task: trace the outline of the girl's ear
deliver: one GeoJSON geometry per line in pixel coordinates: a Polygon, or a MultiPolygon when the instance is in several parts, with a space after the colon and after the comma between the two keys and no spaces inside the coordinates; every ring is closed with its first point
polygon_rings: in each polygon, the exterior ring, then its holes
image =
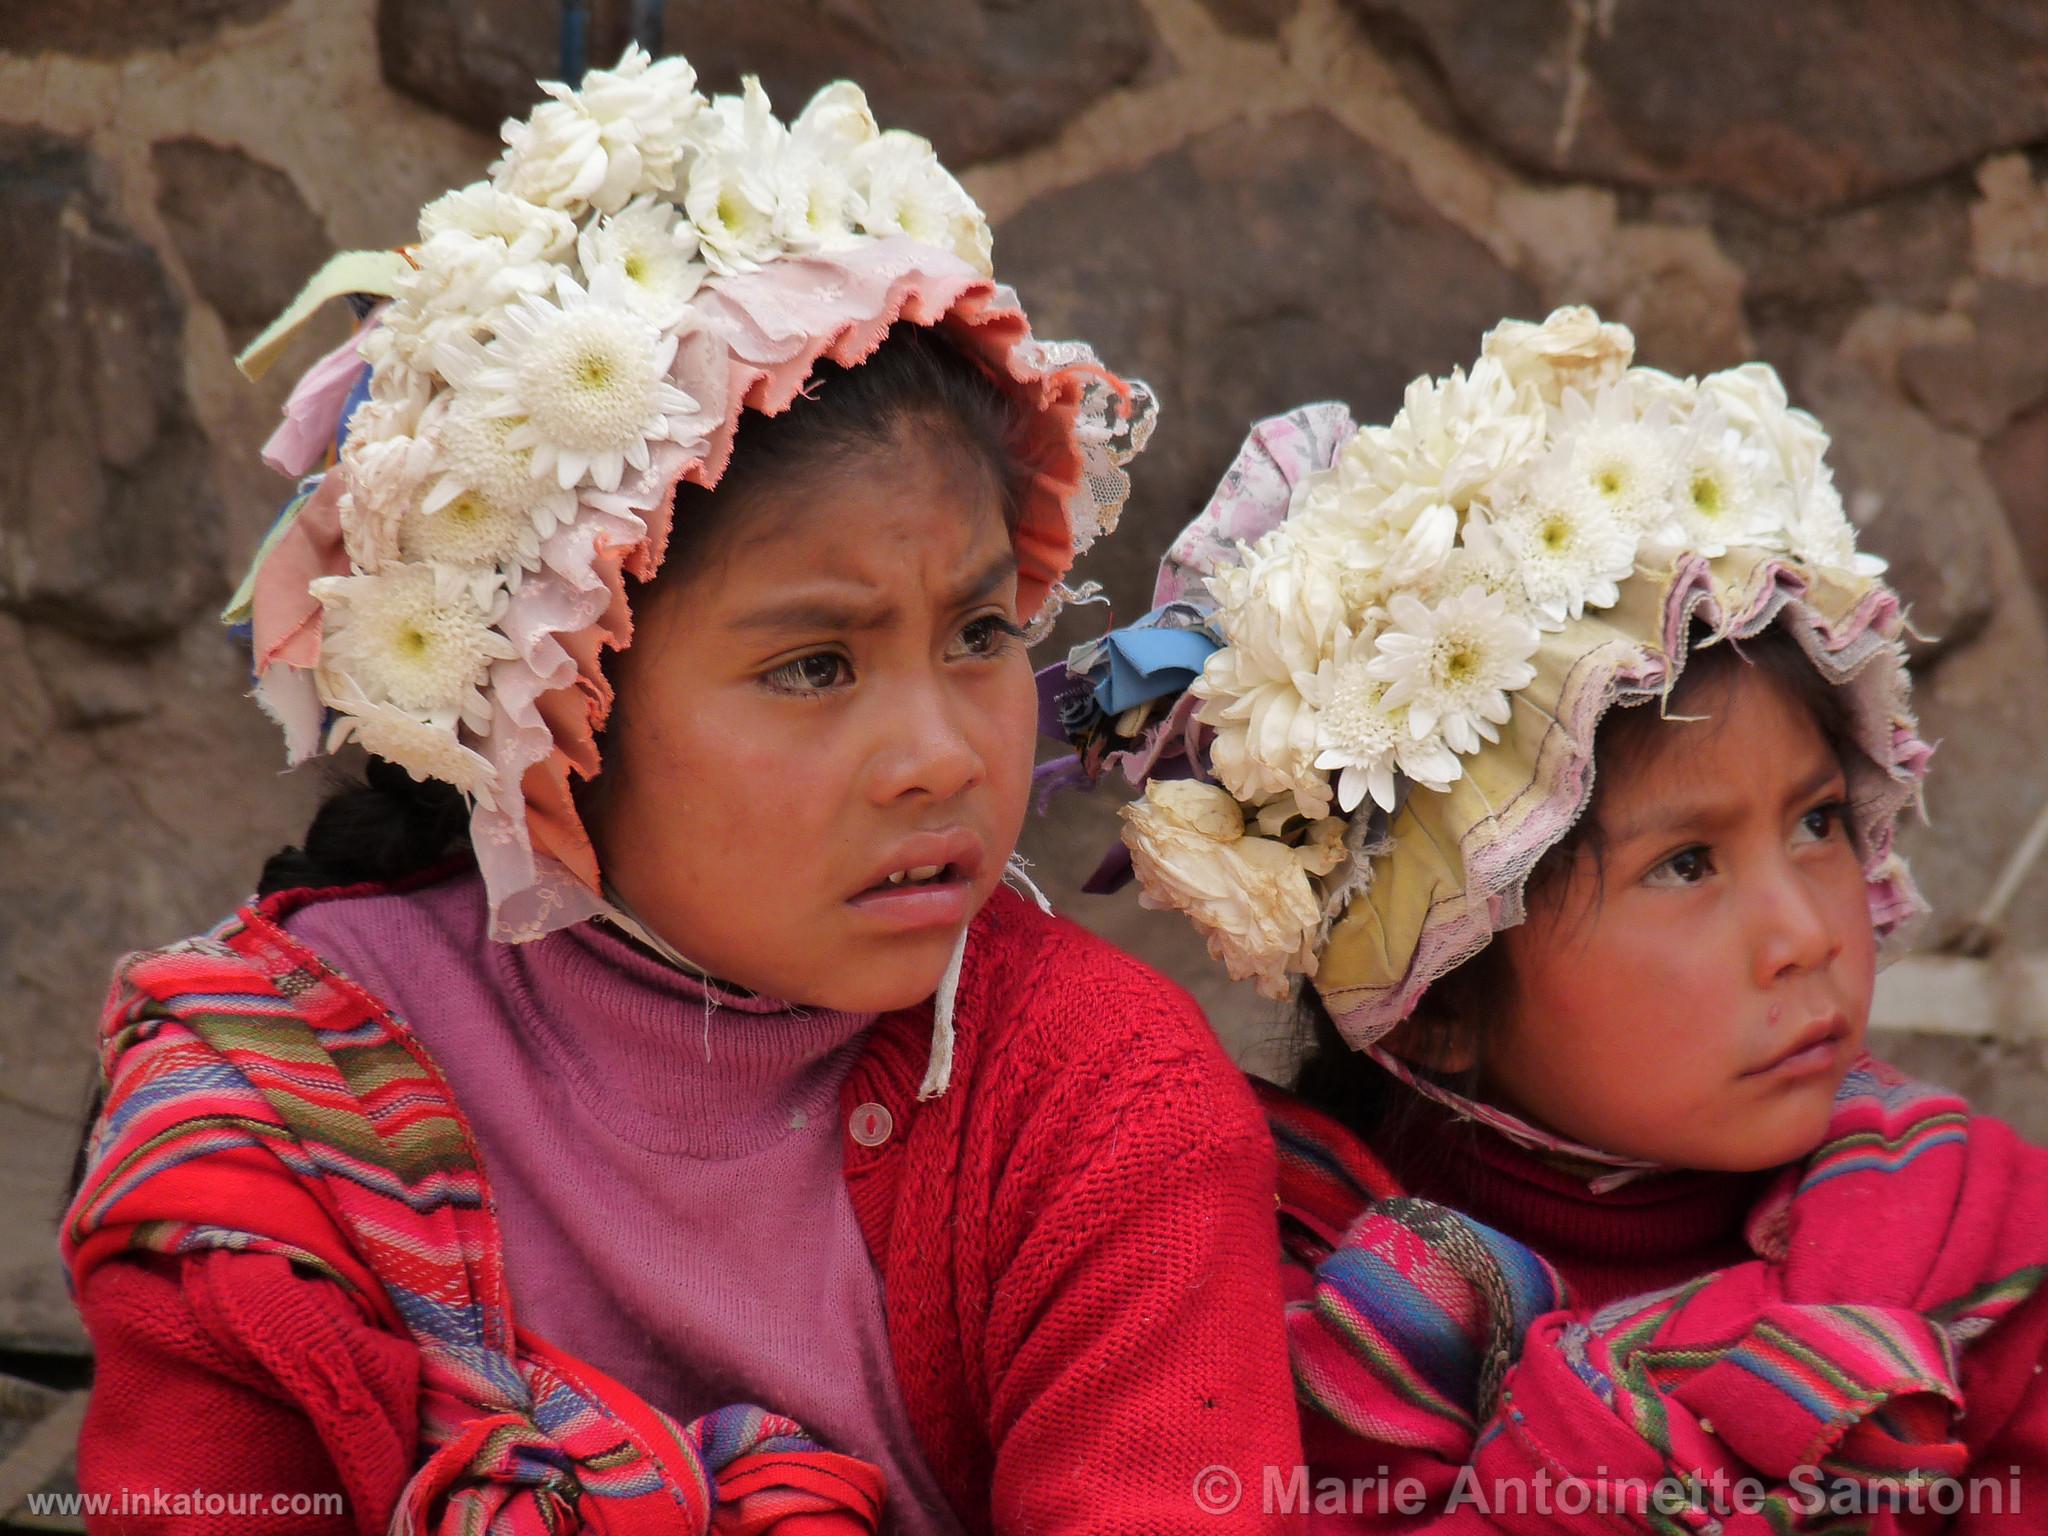
{"type": "Polygon", "coordinates": [[[1455,1075],[1470,1071],[1477,1064],[1478,1052],[1467,1030],[1446,1028],[1443,1022],[1410,1016],[1387,1034],[1382,1043],[1387,1050],[1412,1067],[1443,1075],[1455,1075]]]}

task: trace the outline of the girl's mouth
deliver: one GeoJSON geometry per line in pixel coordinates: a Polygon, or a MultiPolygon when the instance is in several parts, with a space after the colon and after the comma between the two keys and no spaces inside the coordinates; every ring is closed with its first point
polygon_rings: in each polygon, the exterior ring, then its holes
{"type": "Polygon", "coordinates": [[[893,930],[902,931],[932,927],[961,926],[972,916],[975,881],[982,860],[979,840],[957,833],[940,836],[923,836],[908,841],[876,871],[868,884],[850,899],[847,905],[893,930]]]}
{"type": "Polygon", "coordinates": [[[1754,1078],[1795,1079],[1829,1072],[1836,1066],[1841,1047],[1848,1034],[1847,1021],[1837,1014],[1817,1021],[1802,1031],[1798,1037],[1767,1063],[1743,1075],[1754,1078]]]}

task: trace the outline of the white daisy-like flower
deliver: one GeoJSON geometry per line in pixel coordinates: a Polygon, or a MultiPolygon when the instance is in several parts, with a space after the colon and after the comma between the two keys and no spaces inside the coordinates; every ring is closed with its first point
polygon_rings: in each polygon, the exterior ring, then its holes
{"type": "Polygon", "coordinates": [[[431,479],[417,509],[430,516],[465,495],[475,495],[496,510],[520,516],[532,527],[536,540],[544,539],[575,518],[579,501],[575,492],[536,472],[533,450],[510,441],[521,425],[519,417],[488,414],[488,397],[462,389],[444,392],[429,428],[435,451],[431,479]]]}
{"type": "Polygon", "coordinates": [[[697,413],[698,404],[667,377],[680,339],[673,333],[664,334],[628,305],[617,275],[600,269],[587,291],[565,274],[557,280],[556,304],[530,298],[507,312],[490,347],[451,345],[435,353],[442,373],[460,389],[477,392],[483,414],[518,418],[504,442],[508,448],[532,450],[532,473],[550,477],[564,490],[586,481],[604,491],[616,490],[628,465],[640,471],[650,466],[650,443],[670,439],[697,413]]]}
{"type": "Polygon", "coordinates": [[[505,192],[482,180],[443,195],[423,208],[419,220],[420,241],[429,242],[445,234],[457,234],[474,240],[498,242],[509,262],[559,262],[566,258],[576,239],[576,222],[558,209],[543,206],[505,192]]]}
{"type": "Polygon", "coordinates": [[[636,199],[615,214],[595,219],[577,240],[578,260],[587,281],[601,271],[616,274],[615,286],[627,305],[661,331],[680,326],[707,272],[699,260],[696,231],[671,204],[648,196],[636,199]]]}
{"type": "Polygon", "coordinates": [[[692,124],[703,105],[691,66],[681,56],[655,61],[637,45],[629,46],[616,69],[589,71],[578,91],[554,81],[540,87],[552,99],[541,104],[524,123],[508,119],[501,131],[508,151],[492,168],[493,185],[509,194],[580,218],[585,205],[613,213],[643,191],[672,192],[692,124]]]}
{"type": "Polygon", "coordinates": [[[1442,503],[1463,514],[1476,500],[1487,501],[1491,487],[1504,471],[1523,462],[1543,444],[1547,426],[1544,410],[1533,388],[1517,389],[1497,360],[1482,358],[1468,376],[1455,368],[1446,379],[1418,378],[1406,388],[1403,408],[1387,428],[1363,428],[1345,447],[1338,463],[1345,503],[1353,517],[1369,517],[1403,531],[1418,508],[1442,503]]]}
{"type": "Polygon", "coordinates": [[[1436,734],[1419,740],[1411,732],[1405,710],[1389,706],[1385,699],[1390,685],[1372,676],[1366,667],[1374,651],[1369,641],[1346,641],[1304,685],[1304,696],[1316,707],[1318,769],[1337,771],[1336,798],[1338,809],[1348,816],[1369,796],[1383,810],[1390,812],[1396,807],[1396,771],[1429,789],[1445,789],[1463,773],[1459,760],[1436,734]]]}
{"type": "Polygon", "coordinates": [[[1547,406],[1558,406],[1567,388],[1590,397],[1622,376],[1633,356],[1634,338],[1625,325],[1602,322],[1594,311],[1581,305],[1556,309],[1540,325],[1516,320],[1505,320],[1484,336],[1482,356],[1497,362],[1515,386],[1531,385],[1547,406]]]}
{"type": "Polygon", "coordinates": [[[431,512],[417,505],[403,514],[398,527],[399,556],[405,561],[456,568],[468,575],[473,598],[480,608],[488,608],[499,583],[516,592],[525,572],[540,567],[540,542],[532,520],[522,508],[494,502],[474,490],[464,490],[431,512]]]}
{"type": "Polygon", "coordinates": [[[1465,755],[1479,750],[1483,741],[1498,741],[1497,726],[1510,718],[1509,694],[1526,686],[1536,674],[1531,661],[1540,640],[1535,624],[1510,611],[1503,598],[1474,585],[1431,609],[1410,594],[1396,594],[1389,603],[1390,627],[1377,636],[1377,653],[1367,665],[1368,675],[1391,684],[1383,701],[1388,708],[1406,708],[1411,735],[1419,741],[1439,731],[1452,750],[1465,755]]]}
{"type": "Polygon", "coordinates": [[[322,670],[322,699],[338,711],[327,736],[326,751],[334,753],[353,738],[368,752],[406,770],[415,781],[437,780],[449,783],[471,799],[488,807],[495,805],[497,774],[489,760],[463,744],[455,727],[447,722],[422,719],[391,704],[370,700],[350,678],[322,670]]]}
{"type": "Polygon", "coordinates": [[[1432,595],[1440,584],[1458,538],[1459,513],[1445,502],[1426,502],[1410,508],[1403,529],[1390,522],[1374,527],[1371,519],[1354,519],[1343,515],[1311,518],[1297,533],[1298,542],[1335,571],[1348,619],[1354,626],[1381,607],[1394,591],[1405,590],[1432,595]]]}
{"type": "Polygon", "coordinates": [[[778,167],[788,148],[788,131],[774,116],[767,96],[756,77],[745,78],[741,96],[718,96],[700,116],[692,133],[699,150],[689,169],[683,202],[697,233],[703,258],[715,273],[726,276],[753,271],[780,252],[777,230],[778,167]]]}
{"type": "Polygon", "coordinates": [[[477,605],[470,583],[460,571],[424,564],[393,564],[372,575],[315,578],[309,588],[324,610],[321,644],[321,661],[353,677],[367,696],[416,714],[459,717],[475,731],[487,728],[490,712],[480,690],[491,662],[517,656],[511,642],[493,627],[496,614],[477,605]]]}
{"type": "Polygon", "coordinates": [[[1609,608],[1619,600],[1619,584],[1635,572],[1639,537],[1590,497],[1574,497],[1553,504],[1530,497],[1497,514],[1492,528],[1501,545],[1520,568],[1523,589],[1548,628],[1560,628],[1566,620],[1579,620],[1587,607],[1609,608]]]}
{"type": "Polygon", "coordinates": [[[861,209],[845,162],[793,146],[777,165],[774,228],[779,241],[792,251],[833,250],[856,244],[861,238],[857,230],[861,209]]]}
{"type": "Polygon", "coordinates": [[[984,215],[954,177],[943,167],[927,140],[902,130],[888,130],[860,149],[856,157],[856,188],[862,199],[862,228],[875,237],[902,236],[949,251],[984,273],[989,272],[990,239],[984,215]]]}
{"type": "Polygon", "coordinates": [[[1463,523],[1458,543],[1440,571],[1437,586],[1444,592],[1460,591],[1475,585],[1502,598],[1507,610],[1533,620],[1541,616],[1529,597],[1520,560],[1504,545],[1491,519],[1474,514],[1463,523]]]}
{"type": "Polygon", "coordinates": [[[1316,823],[1297,846],[1246,832],[1240,807],[1225,790],[1190,779],[1149,782],[1144,797],[1122,808],[1123,834],[1141,890],[1141,906],[1186,912],[1234,979],[1252,979],[1263,996],[1286,997],[1291,973],[1314,974],[1314,941],[1321,925],[1322,905],[1313,881],[1344,861],[1343,822],[1332,817],[1316,823]]]}
{"type": "Polygon", "coordinates": [[[1763,451],[1732,427],[1710,402],[1698,405],[1678,450],[1675,502],[1682,545],[1711,559],[1724,555],[1730,548],[1749,545],[1780,546],[1789,498],[1766,471],[1763,451]]]}
{"type": "Polygon", "coordinates": [[[1798,507],[1786,536],[1792,554],[1808,564],[1861,577],[1876,577],[1889,567],[1884,558],[1857,550],[1854,525],[1849,520],[1834,482],[1831,469],[1823,463],[1816,468],[1811,486],[1798,507]]]}
{"type": "Polygon", "coordinates": [[[1675,519],[1678,432],[1665,403],[1652,400],[1644,410],[1625,382],[1607,386],[1593,399],[1568,390],[1552,424],[1551,446],[1530,472],[1527,495],[1544,506],[1599,509],[1637,536],[1657,534],[1675,519]]]}

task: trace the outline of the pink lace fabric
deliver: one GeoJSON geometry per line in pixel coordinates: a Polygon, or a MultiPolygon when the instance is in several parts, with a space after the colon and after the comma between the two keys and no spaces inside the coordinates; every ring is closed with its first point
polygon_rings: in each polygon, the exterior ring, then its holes
{"type": "MultiPolygon", "coordinates": [[[[823,255],[783,258],[705,289],[695,302],[700,324],[679,346],[670,377],[700,405],[700,432],[654,446],[651,465],[608,494],[585,491],[577,517],[542,543],[540,569],[526,575],[498,625],[519,654],[491,666],[491,727],[473,746],[493,764],[498,790],[472,812],[472,838],[490,897],[494,940],[527,941],[605,910],[595,852],[572,802],[571,781],[600,771],[596,739],[613,703],[599,657],[631,644],[632,620],[624,578],[651,579],[663,561],[674,489],[684,479],[710,488],[723,475],[742,410],[775,414],[790,407],[820,359],[858,365],[898,321],[940,328],[1024,407],[1036,476],[1024,493],[1015,541],[1020,565],[1020,607],[1027,618],[1059,603],[1073,559],[1114,526],[1130,489],[1124,466],[1148,438],[1156,410],[1148,390],[1110,374],[1083,343],[1038,341],[1014,293],[946,252],[898,236],[823,255]]],[[[307,588],[313,577],[350,573],[337,513],[342,475],[329,471],[261,559],[251,610],[257,700],[284,728],[291,763],[318,752],[325,709],[314,684],[322,610],[307,588]]],[[[355,342],[314,366],[286,406],[286,424],[267,446],[279,468],[302,473],[334,434],[354,368],[355,342]]]]}
{"type": "Polygon", "coordinates": [[[1356,430],[1349,408],[1339,401],[1305,405],[1256,424],[1201,513],[1178,534],[1161,563],[1153,598],[1154,608],[1179,600],[1207,601],[1204,580],[1239,562],[1238,545],[1252,543],[1286,519],[1298,486],[1311,475],[1330,466],[1356,430]]]}

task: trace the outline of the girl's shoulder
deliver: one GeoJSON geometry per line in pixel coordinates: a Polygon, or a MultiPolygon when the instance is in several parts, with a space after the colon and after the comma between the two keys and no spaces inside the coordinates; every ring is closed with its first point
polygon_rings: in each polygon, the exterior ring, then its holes
{"type": "Polygon", "coordinates": [[[1098,1027],[1106,1010],[1113,1009],[1126,1022],[1141,1027],[1182,1028],[1191,1023],[1209,1033],[1201,1008],[1184,988],[1107,940],[1066,917],[1042,910],[1007,887],[999,887],[975,922],[969,941],[967,966],[982,975],[991,1012],[1007,1021],[1055,1031],[1098,1027]]]}
{"type": "Polygon", "coordinates": [[[999,888],[970,933],[961,989],[961,1029],[975,1033],[974,1056],[1002,1064],[1002,1075],[1021,1084],[1043,1071],[1090,1074],[1127,1083],[1143,1077],[1170,1078],[1181,1088],[1200,1087],[1227,1097],[1244,1118],[1257,1118],[1249,1087],[1219,1041],[1201,1007],[1185,989],[1127,952],[1069,919],[1044,912],[1007,888],[999,888]]]}
{"type": "Polygon", "coordinates": [[[477,935],[484,920],[480,880],[467,892],[460,872],[440,872],[435,879],[398,884],[288,890],[250,899],[209,929],[165,945],[128,953],[117,961],[101,1024],[103,1043],[131,1043],[138,1024],[150,1035],[155,1022],[229,1008],[295,1015],[318,1028],[348,1028],[388,1010],[388,978],[401,975],[406,957],[418,958],[420,935],[433,931],[452,953],[475,952],[465,914],[474,909],[477,935]]]}

